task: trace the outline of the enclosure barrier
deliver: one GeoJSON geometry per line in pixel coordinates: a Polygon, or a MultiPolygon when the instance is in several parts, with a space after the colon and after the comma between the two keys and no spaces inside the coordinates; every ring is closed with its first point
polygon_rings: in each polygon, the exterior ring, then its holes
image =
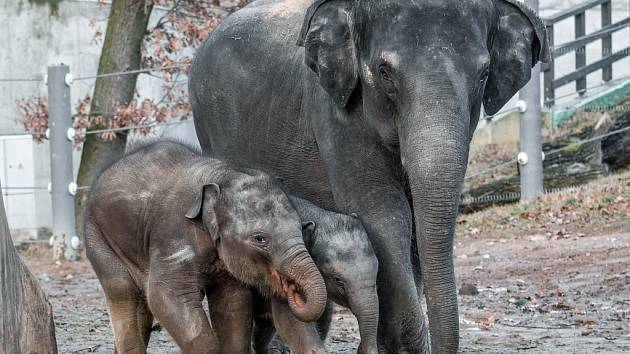
{"type": "MultiPolygon", "coordinates": [[[[67,65],[58,65],[48,67],[46,75],[42,78],[16,78],[0,79],[0,83],[43,82],[48,86],[48,129],[44,136],[50,141],[51,180],[48,186],[17,187],[3,186],[1,190],[47,190],[51,193],[53,224],[53,236],[49,242],[53,247],[54,253],[59,252],[69,261],[77,260],[77,251],[80,247],[80,240],[76,233],[75,206],[74,198],[79,190],[87,190],[90,186],[79,186],[73,179],[73,145],[75,137],[110,132],[117,133],[134,130],[176,125],[188,123],[188,120],[160,122],[155,122],[147,124],[133,125],[115,128],[78,131],[72,128],[71,97],[70,88],[75,81],[97,79],[97,78],[146,73],[176,69],[180,69],[190,65],[189,62],[175,65],[116,72],[73,78],[67,65]]],[[[31,135],[44,135],[40,133],[26,132],[31,135]]]]}
{"type": "Polygon", "coordinates": [[[68,66],[63,65],[49,67],[47,76],[48,80],[49,116],[48,120],[50,145],[52,210],[53,216],[53,234],[56,238],[53,245],[55,252],[65,251],[65,258],[71,262],[77,259],[76,250],[79,244],[79,239],[76,234],[74,198],[72,194],[73,178],[72,144],[67,143],[67,133],[71,127],[72,121],[70,94],[71,77],[68,66]]]}
{"type": "MultiPolygon", "coordinates": [[[[522,199],[528,199],[536,197],[543,193],[543,169],[542,146],[542,122],[540,100],[540,65],[538,62],[532,70],[531,79],[521,90],[519,94],[520,99],[525,103],[525,110],[520,112],[519,147],[519,152],[517,158],[518,162],[521,166],[520,186],[522,199]]],[[[539,8],[538,0],[526,0],[525,3],[537,13],[539,8]]]]}
{"type": "Polygon", "coordinates": [[[560,57],[571,52],[575,52],[575,58],[576,66],[575,70],[559,78],[555,78],[555,71],[554,60],[547,64],[543,65],[544,79],[544,91],[545,105],[554,106],[556,99],[555,90],[560,87],[575,82],[576,91],[581,95],[587,92],[586,79],[587,75],[598,70],[602,70],[602,79],[604,83],[611,81],[613,76],[612,64],[630,55],[630,46],[613,53],[612,49],[612,34],[630,26],[630,16],[612,24],[612,0],[592,0],[544,19],[547,30],[549,43],[552,49],[552,55],[554,59],[560,57]],[[554,24],[572,17],[574,18],[575,40],[554,46],[554,24]],[[590,34],[586,35],[586,10],[601,6],[601,29],[590,34]],[[602,59],[587,65],[586,60],[586,45],[598,40],[602,40],[602,59]]]}

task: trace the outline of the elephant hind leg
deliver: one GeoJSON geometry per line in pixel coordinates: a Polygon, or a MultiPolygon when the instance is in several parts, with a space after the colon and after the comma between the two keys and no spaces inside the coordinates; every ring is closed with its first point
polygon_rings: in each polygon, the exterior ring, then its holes
{"type": "Polygon", "coordinates": [[[142,293],[126,267],[105,241],[99,228],[87,218],[85,231],[86,247],[87,255],[103,289],[106,298],[111,321],[114,332],[116,353],[134,353],[142,354],[146,353],[146,348],[149,338],[153,318],[147,306],[142,293]]]}
{"type": "Polygon", "coordinates": [[[143,354],[147,353],[147,346],[149,341],[153,317],[148,308],[144,302],[115,300],[111,301],[108,298],[108,305],[110,309],[110,315],[115,337],[115,353],[124,353],[143,354]]]}

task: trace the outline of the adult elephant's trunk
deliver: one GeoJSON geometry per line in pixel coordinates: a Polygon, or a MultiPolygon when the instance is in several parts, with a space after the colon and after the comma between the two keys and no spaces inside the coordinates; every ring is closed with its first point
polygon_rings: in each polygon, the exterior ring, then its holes
{"type": "Polygon", "coordinates": [[[401,159],[409,179],[416,223],[417,240],[428,311],[432,353],[457,353],[459,338],[457,297],[452,256],[454,232],[460,196],[468,158],[468,130],[469,120],[467,116],[460,114],[454,109],[449,112],[443,107],[416,107],[413,114],[406,115],[401,121],[401,159]]]}
{"type": "Polygon", "coordinates": [[[281,262],[278,269],[283,276],[283,287],[287,296],[289,307],[296,317],[302,321],[307,322],[315,321],[320,318],[325,308],[327,300],[327,295],[325,283],[318,269],[303,244],[297,243],[282,252],[284,258],[281,262]]]}
{"type": "Polygon", "coordinates": [[[357,319],[360,333],[361,343],[358,349],[358,354],[378,354],[377,337],[377,332],[379,316],[379,303],[375,288],[367,288],[349,295],[349,304],[350,308],[357,319]]]}

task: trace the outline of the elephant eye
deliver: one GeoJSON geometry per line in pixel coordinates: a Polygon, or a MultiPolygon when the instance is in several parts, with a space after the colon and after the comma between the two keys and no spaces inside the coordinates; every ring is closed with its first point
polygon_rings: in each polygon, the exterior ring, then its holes
{"type": "Polygon", "coordinates": [[[338,286],[342,289],[344,289],[344,284],[341,278],[337,276],[335,276],[334,279],[337,285],[338,286]]]}
{"type": "Polygon", "coordinates": [[[266,245],[267,243],[267,239],[265,235],[260,233],[257,233],[253,235],[253,238],[256,242],[257,243],[261,245],[266,245]]]}
{"type": "Polygon", "coordinates": [[[390,75],[387,70],[384,66],[380,66],[382,67],[379,67],[379,72],[382,79],[389,82],[392,82],[390,75]]]}

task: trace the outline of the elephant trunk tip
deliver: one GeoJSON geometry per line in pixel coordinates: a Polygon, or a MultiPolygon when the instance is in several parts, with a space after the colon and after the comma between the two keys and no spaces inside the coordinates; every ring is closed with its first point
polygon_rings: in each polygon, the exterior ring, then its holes
{"type": "Polygon", "coordinates": [[[287,299],[288,305],[297,318],[305,322],[310,322],[318,320],[324,312],[327,301],[327,296],[326,287],[323,278],[305,249],[294,257],[281,265],[278,269],[272,272],[272,277],[277,285],[275,287],[278,294],[287,299]]]}

